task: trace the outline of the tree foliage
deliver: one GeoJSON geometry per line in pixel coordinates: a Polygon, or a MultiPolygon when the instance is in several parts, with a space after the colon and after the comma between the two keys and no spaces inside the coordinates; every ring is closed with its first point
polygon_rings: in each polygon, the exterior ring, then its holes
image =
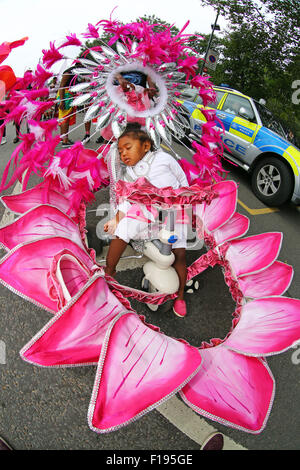
{"type": "Polygon", "coordinates": [[[274,67],[284,70],[285,65],[295,58],[299,49],[300,35],[300,4],[299,0],[199,0],[200,4],[214,6],[229,21],[230,31],[240,31],[244,28],[249,28],[252,32],[255,43],[263,36],[264,56],[272,63],[274,67]]]}
{"type": "Polygon", "coordinates": [[[257,99],[263,98],[267,101],[267,105],[282,121],[286,129],[291,129],[300,142],[300,104],[293,102],[292,97],[294,91],[292,87],[295,80],[300,80],[300,0],[198,0],[204,6],[213,6],[227,19],[229,27],[220,41],[222,52],[222,59],[216,71],[212,73],[212,80],[218,84],[226,82],[231,86],[257,99]]]}
{"type": "Polygon", "coordinates": [[[220,10],[220,14],[228,19],[233,29],[238,28],[243,24],[247,24],[252,27],[254,26],[265,31],[269,38],[269,43],[275,40],[276,45],[283,44],[285,50],[292,50],[299,45],[300,37],[300,31],[299,27],[300,15],[300,4],[299,0],[199,0],[200,4],[212,6],[220,10]]]}

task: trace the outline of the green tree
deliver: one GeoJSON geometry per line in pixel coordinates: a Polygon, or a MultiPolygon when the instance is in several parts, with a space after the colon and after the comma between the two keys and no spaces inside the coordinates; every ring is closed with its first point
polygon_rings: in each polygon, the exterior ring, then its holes
{"type": "Polygon", "coordinates": [[[261,31],[253,33],[253,29],[246,25],[242,25],[239,31],[237,30],[225,34],[224,38],[220,40],[222,54],[220,62],[217,67],[215,72],[212,73],[213,80],[217,85],[224,81],[230,86],[258,98],[264,97],[264,75],[268,60],[266,52],[264,49],[265,39],[265,33],[261,31]]]}
{"type": "Polygon", "coordinates": [[[256,28],[257,32],[262,31],[266,34],[265,47],[268,51],[268,55],[277,66],[281,68],[285,64],[289,62],[296,55],[299,48],[300,36],[300,4],[299,0],[199,0],[203,6],[212,6],[220,10],[220,14],[229,21],[231,30],[239,30],[243,25],[247,25],[252,28],[256,28]]]}
{"type": "Polygon", "coordinates": [[[295,80],[300,79],[300,51],[299,47],[300,35],[300,0],[199,0],[203,6],[212,6],[220,10],[220,14],[224,16],[229,22],[229,27],[221,42],[222,54],[222,59],[212,77],[215,83],[225,82],[241,91],[258,99],[263,97],[267,101],[267,105],[282,121],[286,129],[291,129],[300,142],[300,105],[292,102],[292,96],[293,92],[292,85],[295,80]]]}

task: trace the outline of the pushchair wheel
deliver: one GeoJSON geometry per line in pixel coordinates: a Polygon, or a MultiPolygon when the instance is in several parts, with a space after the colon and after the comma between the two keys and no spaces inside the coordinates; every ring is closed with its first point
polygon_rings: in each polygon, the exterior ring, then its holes
{"type": "MultiPolygon", "coordinates": [[[[152,285],[148,279],[145,278],[147,277],[143,277],[141,284],[141,287],[145,292],[152,293],[157,291],[152,285]]],[[[146,304],[148,308],[152,311],[157,311],[159,307],[159,305],[151,304],[146,304]]]]}

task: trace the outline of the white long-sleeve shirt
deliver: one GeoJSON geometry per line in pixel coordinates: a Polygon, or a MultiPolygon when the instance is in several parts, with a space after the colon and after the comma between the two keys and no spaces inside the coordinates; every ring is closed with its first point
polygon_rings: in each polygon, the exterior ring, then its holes
{"type": "MultiPolygon", "coordinates": [[[[188,182],[185,173],[177,161],[169,154],[160,150],[155,152],[149,164],[149,170],[145,176],[146,179],[154,186],[159,188],[166,187],[172,187],[173,189],[177,189],[181,187],[188,186],[188,182]]],[[[123,178],[128,181],[134,181],[140,177],[141,177],[138,166],[143,162],[143,158],[134,167],[126,166],[123,173],[123,178]]],[[[129,202],[125,201],[119,205],[118,210],[126,214],[131,205],[129,202]]]]}
{"type": "MultiPolygon", "coordinates": [[[[183,187],[188,186],[188,182],[184,172],[176,160],[170,155],[162,151],[158,151],[152,154],[148,154],[133,167],[129,166],[123,167],[123,175],[122,179],[126,181],[134,181],[143,175],[153,186],[158,188],[169,187],[176,189],[183,187]],[[143,169],[147,171],[141,174],[143,169]],[[147,163],[149,166],[147,169],[147,163]]],[[[128,243],[130,239],[139,239],[140,236],[143,236],[143,231],[148,227],[147,223],[139,220],[125,217],[119,222],[114,234],[128,243]]],[[[175,224],[175,230],[179,238],[173,245],[173,248],[186,248],[186,226],[179,224],[175,224]]],[[[130,209],[132,203],[124,201],[119,205],[118,210],[126,214],[130,209]]],[[[144,206],[140,204],[143,214],[150,220],[154,221],[153,214],[144,206]]]]}

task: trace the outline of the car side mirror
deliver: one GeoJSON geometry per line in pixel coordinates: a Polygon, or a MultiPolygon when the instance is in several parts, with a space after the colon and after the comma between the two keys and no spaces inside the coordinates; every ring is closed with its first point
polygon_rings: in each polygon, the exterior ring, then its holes
{"type": "Polygon", "coordinates": [[[239,110],[238,114],[245,119],[249,120],[253,119],[252,118],[249,114],[244,107],[241,107],[239,110]]]}

